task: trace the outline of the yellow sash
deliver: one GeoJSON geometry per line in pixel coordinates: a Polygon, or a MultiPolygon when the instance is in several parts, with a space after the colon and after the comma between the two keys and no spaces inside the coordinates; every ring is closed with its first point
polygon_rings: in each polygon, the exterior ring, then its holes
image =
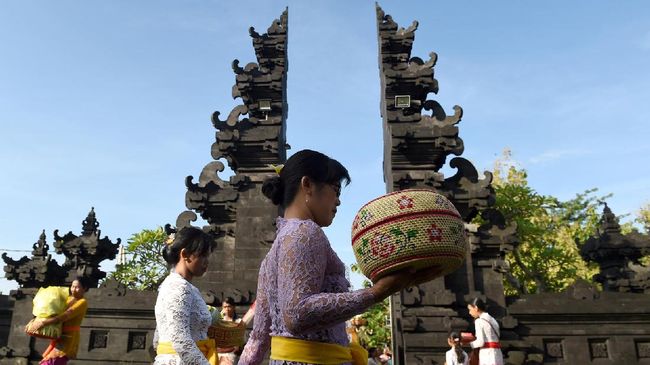
{"type": "MultiPolygon", "coordinates": [[[[211,365],[218,365],[218,358],[216,350],[216,345],[214,339],[207,339],[205,340],[197,341],[196,344],[199,349],[205,356],[208,361],[211,365]]],[[[160,342],[157,347],[157,354],[170,354],[172,355],[176,353],[172,346],[171,342],[160,342]]]]}
{"type": "Polygon", "coordinates": [[[367,365],[368,359],[368,354],[366,350],[358,344],[352,343],[347,347],[335,344],[310,341],[292,338],[273,336],[271,340],[271,359],[315,364],[336,365],[346,363],[351,363],[355,365],[367,365]]]}

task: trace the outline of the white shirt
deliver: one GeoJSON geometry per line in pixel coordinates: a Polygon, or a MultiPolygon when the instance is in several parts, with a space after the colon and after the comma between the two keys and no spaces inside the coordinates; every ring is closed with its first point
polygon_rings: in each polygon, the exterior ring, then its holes
{"type": "Polygon", "coordinates": [[[202,297],[199,290],[188,281],[175,272],[171,272],[160,286],[155,307],[155,315],[159,342],[170,342],[176,353],[172,355],[168,354],[160,354],[155,357],[154,365],[210,365],[208,361],[196,344],[197,341],[207,339],[207,330],[211,323],[212,318],[202,297]]]}
{"type": "Polygon", "coordinates": [[[479,365],[504,365],[502,354],[500,348],[482,348],[488,342],[499,342],[500,332],[499,326],[496,320],[486,312],[484,312],[475,320],[476,340],[470,343],[472,348],[480,348],[479,355],[479,365]]]}
{"type": "Polygon", "coordinates": [[[450,350],[446,352],[445,359],[446,365],[468,365],[469,363],[469,358],[468,354],[464,351],[461,350],[464,355],[464,360],[462,363],[458,361],[457,355],[454,349],[450,349],[450,350]]]}
{"type": "Polygon", "coordinates": [[[499,326],[496,320],[486,312],[483,312],[475,321],[476,340],[470,343],[472,348],[480,348],[484,346],[486,342],[499,342],[500,333],[499,326]]]}

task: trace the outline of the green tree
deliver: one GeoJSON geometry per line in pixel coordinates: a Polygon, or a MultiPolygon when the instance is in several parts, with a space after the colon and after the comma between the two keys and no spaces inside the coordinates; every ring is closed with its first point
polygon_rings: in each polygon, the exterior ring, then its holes
{"type": "Polygon", "coordinates": [[[496,193],[496,202],[495,207],[503,213],[506,221],[516,223],[520,243],[506,258],[512,270],[506,276],[506,295],[560,291],[580,278],[590,281],[597,270],[596,265],[589,265],[580,257],[577,242],[582,242],[595,233],[600,219],[601,203],[612,195],[596,196],[597,189],[590,189],[578,194],[574,198],[564,201],[552,196],[540,194],[528,185],[527,173],[512,157],[509,150],[505,150],[503,156],[495,161],[493,186],[496,193]]]}
{"type": "MultiPolygon", "coordinates": [[[[636,222],[643,227],[643,233],[650,235],[650,201],[643,206],[639,210],[637,214],[636,222]]],[[[641,264],[645,266],[650,266],[650,255],[645,257],[640,260],[641,264]]]]}
{"type": "Polygon", "coordinates": [[[151,230],[145,229],[138,233],[133,234],[128,240],[128,244],[125,248],[125,252],[127,256],[127,263],[116,265],[116,269],[110,276],[130,289],[141,290],[156,290],[165,278],[168,272],[167,264],[162,257],[161,253],[167,239],[167,236],[162,227],[151,230]]]}
{"type": "MultiPolygon", "coordinates": [[[[636,231],[643,234],[650,235],[650,201],[641,206],[637,212],[634,220],[621,224],[621,230],[623,234],[629,233],[633,231],[636,231]]],[[[640,263],[644,266],[650,266],[650,255],[640,258],[640,263]]]]}
{"type": "MultiPolygon", "coordinates": [[[[374,305],[360,316],[367,321],[367,325],[362,328],[363,333],[358,334],[363,344],[366,348],[371,347],[375,347],[382,348],[387,345],[390,346],[391,340],[391,330],[389,320],[390,316],[389,303],[389,299],[387,298],[381,302],[374,305]]],[[[350,269],[356,273],[361,273],[357,265],[353,264],[350,269]]],[[[371,282],[364,278],[363,285],[366,289],[371,286],[371,282]]]]}
{"type": "Polygon", "coordinates": [[[642,227],[642,232],[646,234],[650,234],[650,202],[648,202],[639,209],[635,221],[638,224],[642,227]]]}

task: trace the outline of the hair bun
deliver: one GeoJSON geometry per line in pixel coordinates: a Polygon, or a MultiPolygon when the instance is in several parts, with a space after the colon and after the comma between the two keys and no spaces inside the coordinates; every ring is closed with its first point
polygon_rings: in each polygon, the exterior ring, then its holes
{"type": "Polygon", "coordinates": [[[263,183],[262,188],[262,192],[265,196],[271,200],[274,205],[278,205],[282,203],[284,198],[284,185],[281,178],[279,176],[275,176],[266,179],[263,183]]]}
{"type": "Polygon", "coordinates": [[[162,256],[165,261],[166,262],[171,265],[173,262],[170,251],[170,244],[165,244],[161,251],[162,256]]]}

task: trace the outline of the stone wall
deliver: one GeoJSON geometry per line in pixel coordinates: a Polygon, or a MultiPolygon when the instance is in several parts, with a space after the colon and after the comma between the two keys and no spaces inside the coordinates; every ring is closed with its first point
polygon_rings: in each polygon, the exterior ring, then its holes
{"type": "Polygon", "coordinates": [[[11,321],[14,304],[10,296],[6,295],[0,295],[0,349],[8,344],[7,343],[11,326],[11,321]]]}
{"type": "MultiPolygon", "coordinates": [[[[511,356],[523,358],[526,351],[519,352],[516,347],[525,344],[530,362],[534,359],[541,360],[546,364],[562,363],[577,364],[650,364],[650,295],[630,293],[602,292],[585,282],[578,282],[561,293],[525,295],[508,305],[508,312],[519,321],[516,330],[521,340],[513,342],[504,350],[512,352],[511,356]]],[[[512,363],[523,363],[512,358],[512,363]]]]}

